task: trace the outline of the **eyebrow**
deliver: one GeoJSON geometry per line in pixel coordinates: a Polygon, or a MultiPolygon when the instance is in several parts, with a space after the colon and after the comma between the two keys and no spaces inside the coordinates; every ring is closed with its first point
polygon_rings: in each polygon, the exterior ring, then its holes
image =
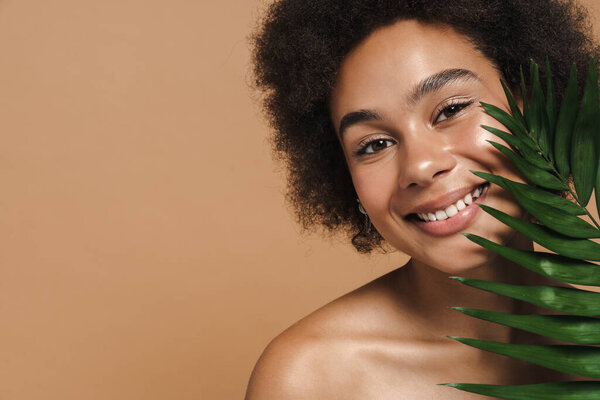
{"type": "Polygon", "coordinates": [[[379,121],[383,119],[377,112],[370,110],[360,110],[345,114],[343,118],[341,119],[339,129],[340,137],[343,138],[344,131],[353,125],[360,123],[372,121],[379,121]]]}
{"type": "Polygon", "coordinates": [[[424,97],[429,94],[437,91],[449,84],[458,81],[468,81],[473,80],[480,81],[479,77],[472,71],[464,69],[447,69],[432,75],[424,79],[415,85],[409,96],[410,103],[415,104],[419,102],[424,97]]]}
{"type": "MultiPolygon", "coordinates": [[[[436,91],[449,84],[458,81],[464,81],[475,80],[480,81],[479,77],[472,71],[464,69],[447,69],[434,74],[417,83],[408,96],[408,102],[413,105],[419,102],[425,96],[436,91]]],[[[363,109],[345,114],[340,123],[338,130],[341,138],[343,138],[344,131],[353,125],[366,122],[383,120],[380,114],[373,110],[363,109]]]]}

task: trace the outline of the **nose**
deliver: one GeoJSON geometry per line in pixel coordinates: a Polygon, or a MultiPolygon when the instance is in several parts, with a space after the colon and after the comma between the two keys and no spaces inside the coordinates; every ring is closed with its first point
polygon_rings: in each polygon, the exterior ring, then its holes
{"type": "Polygon", "coordinates": [[[423,129],[406,136],[403,145],[404,157],[400,158],[401,166],[399,176],[399,183],[402,188],[407,188],[415,186],[428,186],[455,168],[458,163],[452,150],[452,145],[443,140],[443,135],[438,132],[433,132],[426,129],[423,129]]]}

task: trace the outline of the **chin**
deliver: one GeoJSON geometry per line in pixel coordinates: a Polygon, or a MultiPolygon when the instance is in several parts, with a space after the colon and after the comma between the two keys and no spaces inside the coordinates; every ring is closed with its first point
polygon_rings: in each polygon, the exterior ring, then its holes
{"type": "MultiPolygon", "coordinates": [[[[431,248],[427,254],[415,255],[412,258],[420,264],[425,265],[442,273],[452,276],[456,275],[463,276],[493,265],[498,259],[498,255],[468,240],[465,236],[460,235],[450,242],[453,244],[448,243],[442,248],[431,248]],[[453,247],[452,251],[448,251],[448,247],[453,247]]],[[[505,237],[500,238],[493,234],[491,240],[502,243],[506,243],[505,239],[510,239],[505,237]]],[[[480,234],[482,236],[490,238],[490,235],[480,234]]]]}

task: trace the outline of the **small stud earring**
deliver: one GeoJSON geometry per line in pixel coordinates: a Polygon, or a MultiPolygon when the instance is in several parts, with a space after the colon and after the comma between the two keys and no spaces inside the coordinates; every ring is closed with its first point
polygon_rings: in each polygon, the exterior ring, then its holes
{"type": "Polygon", "coordinates": [[[367,213],[359,199],[357,197],[357,200],[359,212],[365,216],[365,226],[364,231],[366,234],[370,233],[371,227],[372,226],[371,221],[367,213]]]}

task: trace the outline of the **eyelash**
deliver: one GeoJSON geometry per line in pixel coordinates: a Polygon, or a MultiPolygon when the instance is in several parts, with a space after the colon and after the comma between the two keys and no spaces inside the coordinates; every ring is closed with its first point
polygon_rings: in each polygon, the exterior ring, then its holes
{"type": "MultiPolygon", "coordinates": [[[[452,118],[466,108],[472,105],[475,101],[471,100],[453,99],[439,107],[436,111],[436,116],[433,125],[437,124],[452,118]],[[459,108],[456,112],[445,119],[438,122],[438,120],[442,113],[453,107],[459,108]]],[[[356,156],[362,156],[375,154],[395,144],[395,141],[386,137],[378,137],[370,140],[365,143],[361,143],[359,149],[353,153],[356,156]],[[392,143],[387,145],[384,149],[378,150],[374,150],[370,152],[367,151],[369,147],[377,143],[378,142],[385,142],[392,143]]]]}
{"type": "Polygon", "coordinates": [[[376,154],[377,153],[382,150],[373,150],[372,152],[368,152],[367,149],[371,146],[372,146],[378,142],[389,142],[393,144],[391,144],[386,146],[385,148],[391,147],[395,142],[395,141],[386,137],[380,137],[378,138],[372,139],[363,144],[361,143],[359,148],[354,154],[354,155],[359,156],[376,154]]]}
{"type": "Polygon", "coordinates": [[[471,100],[457,99],[453,99],[448,102],[442,105],[436,110],[434,124],[440,123],[444,121],[452,118],[466,108],[472,105],[475,101],[471,100]],[[438,121],[440,116],[446,111],[454,107],[460,108],[456,112],[445,119],[441,121],[438,121]]]}

